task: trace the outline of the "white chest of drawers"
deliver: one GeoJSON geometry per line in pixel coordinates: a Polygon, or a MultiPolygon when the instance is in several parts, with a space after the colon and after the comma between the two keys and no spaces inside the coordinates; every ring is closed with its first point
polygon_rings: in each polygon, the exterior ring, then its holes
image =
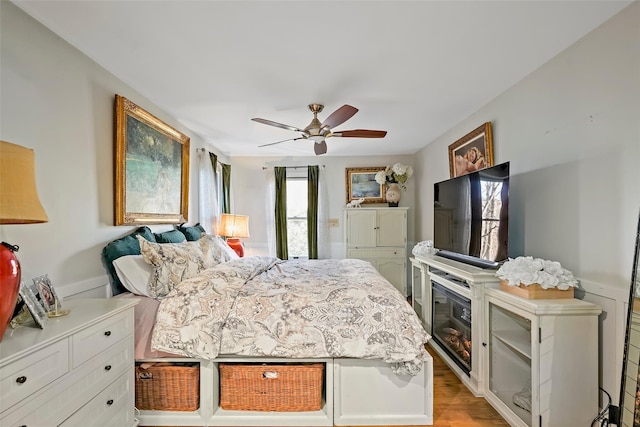
{"type": "Polygon", "coordinates": [[[4,427],[83,426],[134,426],[134,314],[133,309],[138,300],[100,299],[73,299],[65,302],[64,307],[71,309],[71,313],[63,317],[49,320],[44,330],[26,326],[7,330],[0,344],[0,425],[4,427]]]}

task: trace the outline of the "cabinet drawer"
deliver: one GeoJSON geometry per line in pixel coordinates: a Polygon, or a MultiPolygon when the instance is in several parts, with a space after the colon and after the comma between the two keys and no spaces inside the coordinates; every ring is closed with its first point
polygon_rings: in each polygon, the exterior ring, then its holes
{"type": "MultiPolygon", "coordinates": [[[[123,375],[60,425],[62,427],[79,426],[77,427],[117,425],[112,422],[119,422],[124,418],[130,420],[129,425],[133,424],[134,406],[133,375],[133,370],[123,375]],[[122,412],[129,412],[128,417],[122,412]]],[[[118,427],[124,425],[119,423],[118,427]]]]}
{"type": "Polygon", "coordinates": [[[406,252],[405,248],[386,248],[384,249],[347,249],[347,257],[350,258],[362,259],[379,258],[406,258],[406,252]]]}
{"type": "Polygon", "coordinates": [[[133,316],[131,311],[127,311],[105,320],[73,335],[72,342],[73,368],[77,367],[89,359],[114,345],[127,336],[133,334],[133,316]]]}
{"type": "Polygon", "coordinates": [[[126,372],[133,373],[133,339],[124,340],[79,368],[66,375],[64,379],[59,382],[45,393],[32,398],[18,409],[0,419],[0,427],[57,425],[73,414],[77,409],[112,383],[126,372]]]}
{"type": "Polygon", "coordinates": [[[64,339],[21,359],[2,367],[0,371],[0,413],[17,403],[35,393],[40,389],[65,374],[69,371],[69,345],[68,340],[64,339]]]}

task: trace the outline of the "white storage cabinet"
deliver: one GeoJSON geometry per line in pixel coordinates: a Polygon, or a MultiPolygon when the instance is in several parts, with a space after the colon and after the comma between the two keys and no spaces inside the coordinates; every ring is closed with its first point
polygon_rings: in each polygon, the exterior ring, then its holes
{"type": "Polygon", "coordinates": [[[596,305],[576,299],[530,300],[507,293],[499,289],[485,289],[485,318],[486,332],[483,344],[488,353],[486,358],[488,381],[485,398],[512,426],[529,427],[588,427],[598,412],[598,319],[601,309],[596,305]]]}
{"type": "Polygon", "coordinates": [[[346,209],[344,214],[346,258],[360,259],[371,262],[376,269],[405,296],[407,296],[407,214],[408,208],[395,207],[391,208],[381,207],[383,208],[356,208],[346,209]]]}
{"type": "Polygon", "coordinates": [[[76,299],[65,302],[64,307],[72,310],[67,316],[49,319],[44,330],[26,325],[7,330],[0,344],[0,425],[4,427],[34,426],[110,426],[119,427],[136,425],[134,409],[134,307],[138,300],[113,299],[76,299]]]}

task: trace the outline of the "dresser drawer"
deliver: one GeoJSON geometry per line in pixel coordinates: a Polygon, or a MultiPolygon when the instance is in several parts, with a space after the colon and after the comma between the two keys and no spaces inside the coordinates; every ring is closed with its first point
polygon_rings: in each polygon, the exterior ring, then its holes
{"type": "MultiPolygon", "coordinates": [[[[130,420],[126,425],[132,425],[134,417],[134,407],[133,370],[121,376],[118,380],[109,386],[59,426],[64,427],[76,426],[81,427],[94,426],[101,427],[109,425],[117,426],[114,422],[121,422],[122,419],[130,420]],[[128,417],[124,412],[129,413],[128,417]]],[[[117,427],[123,426],[123,424],[118,424],[117,427]]]]}
{"type": "Polygon", "coordinates": [[[133,334],[133,315],[131,311],[127,311],[105,320],[79,332],[73,335],[72,340],[72,354],[73,368],[75,368],[99,353],[116,344],[121,340],[126,337],[133,334]]]}
{"type": "Polygon", "coordinates": [[[57,425],[66,419],[75,411],[117,379],[124,373],[132,375],[134,362],[133,349],[133,338],[129,337],[69,374],[45,393],[33,398],[26,404],[0,419],[0,426],[4,427],[25,426],[40,426],[57,425]]]}
{"type": "Polygon", "coordinates": [[[378,258],[406,258],[406,252],[405,248],[395,248],[375,249],[347,249],[347,258],[365,259],[378,258]]]}
{"type": "Polygon", "coordinates": [[[0,413],[35,393],[43,387],[69,372],[69,343],[67,339],[63,339],[28,356],[0,368],[0,413]]]}

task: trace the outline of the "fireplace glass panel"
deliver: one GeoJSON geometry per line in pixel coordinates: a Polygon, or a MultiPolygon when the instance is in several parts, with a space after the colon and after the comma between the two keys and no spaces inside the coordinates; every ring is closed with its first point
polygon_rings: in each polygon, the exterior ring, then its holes
{"type": "Polygon", "coordinates": [[[433,296],[432,300],[433,328],[432,334],[435,341],[453,360],[468,376],[471,369],[471,304],[470,300],[463,296],[455,293],[436,282],[432,282],[433,296]]]}

